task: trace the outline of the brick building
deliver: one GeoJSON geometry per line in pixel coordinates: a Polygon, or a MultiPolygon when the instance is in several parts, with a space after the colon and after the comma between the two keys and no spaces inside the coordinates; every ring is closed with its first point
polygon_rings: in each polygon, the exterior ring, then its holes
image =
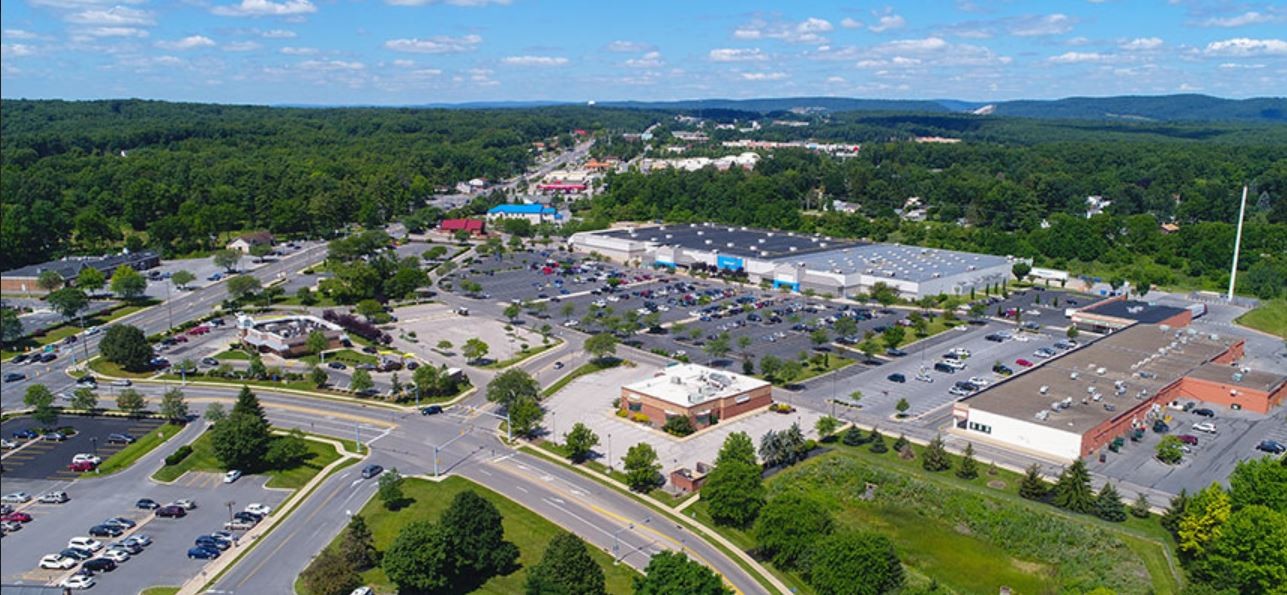
{"type": "Polygon", "coordinates": [[[653,425],[661,428],[670,417],[687,416],[692,422],[694,427],[699,429],[710,425],[712,418],[723,420],[770,405],[772,401],[771,384],[751,377],[692,364],[681,364],[667,367],[650,378],[621,387],[620,407],[630,413],[644,413],[653,425]]]}
{"type": "Polygon", "coordinates": [[[97,269],[109,278],[118,266],[125,265],[140,271],[150,269],[160,265],[160,258],[157,253],[150,251],[138,251],[102,256],[80,257],[67,257],[59,260],[26,266],[0,273],[0,291],[7,294],[24,294],[33,293],[42,294],[46,292],[38,284],[38,278],[44,271],[53,271],[60,275],[67,285],[73,285],[81,272],[89,268],[97,269]]]}
{"type": "Polygon", "coordinates": [[[1138,323],[1179,327],[1186,326],[1193,320],[1193,312],[1188,309],[1128,299],[1125,294],[1104,299],[1073,311],[1070,316],[1072,323],[1082,330],[1099,333],[1111,332],[1123,329],[1138,323]]]}

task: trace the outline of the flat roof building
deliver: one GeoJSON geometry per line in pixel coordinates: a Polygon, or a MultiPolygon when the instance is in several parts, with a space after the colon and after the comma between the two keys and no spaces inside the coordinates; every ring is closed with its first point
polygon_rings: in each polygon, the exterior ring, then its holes
{"type": "Polygon", "coordinates": [[[663,369],[652,377],[621,387],[619,406],[626,414],[645,414],[653,426],[661,427],[672,417],[683,416],[689,418],[695,428],[703,428],[718,420],[726,419],[770,405],[772,401],[771,383],[743,375],[692,364],[677,364],[663,369]]]}
{"type": "Polygon", "coordinates": [[[1100,333],[1116,331],[1138,323],[1164,325],[1175,327],[1187,326],[1192,320],[1194,314],[1189,309],[1128,299],[1126,295],[1119,295],[1096,302],[1074,311],[1070,317],[1074,325],[1083,330],[1100,333]]]}
{"type": "Polygon", "coordinates": [[[561,221],[564,217],[553,207],[541,204],[501,204],[488,210],[486,216],[488,220],[507,219],[526,219],[534,223],[539,223],[548,221],[553,222],[561,221]]]}
{"type": "Polygon", "coordinates": [[[774,286],[800,291],[806,289],[837,295],[870,291],[876,283],[885,283],[905,297],[917,298],[936,294],[961,295],[1006,281],[1013,263],[1006,257],[904,245],[861,242],[817,234],[778,231],[706,223],[651,226],[578,233],[571,237],[572,248],[585,252],[595,251],[621,262],[634,261],[672,267],[703,268],[744,272],[752,282],[768,281],[774,286]]]}
{"type": "Polygon", "coordinates": [[[1076,350],[1070,351],[955,403],[954,412],[956,426],[972,437],[1064,461],[1088,456],[1133,429],[1148,427],[1170,403],[1192,400],[1265,414],[1287,397],[1287,375],[1241,368],[1237,363],[1243,356],[1244,341],[1164,325],[1136,324],[1076,350]]]}
{"type": "Polygon", "coordinates": [[[136,252],[126,252],[103,256],[74,256],[38,264],[34,264],[0,273],[0,289],[5,293],[45,293],[45,290],[38,285],[37,281],[40,275],[46,271],[53,271],[60,275],[68,285],[73,285],[81,272],[88,268],[95,268],[109,278],[118,266],[125,265],[140,271],[154,268],[160,264],[160,258],[157,253],[147,250],[136,252]]]}
{"type": "Polygon", "coordinates": [[[321,331],[328,340],[327,349],[337,348],[347,340],[347,335],[339,325],[310,315],[287,316],[258,321],[246,315],[240,315],[237,320],[242,342],[261,352],[270,352],[282,357],[291,357],[309,354],[307,341],[310,334],[315,331],[321,331]]]}

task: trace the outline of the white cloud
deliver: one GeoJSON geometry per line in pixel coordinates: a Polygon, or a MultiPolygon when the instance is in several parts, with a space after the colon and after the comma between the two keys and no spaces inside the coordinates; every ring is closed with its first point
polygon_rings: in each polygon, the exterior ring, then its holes
{"type": "Polygon", "coordinates": [[[501,59],[502,63],[509,65],[522,66],[537,66],[541,67],[558,66],[564,65],[568,63],[568,59],[564,57],[522,55],[524,56],[511,56],[501,59]]]}
{"type": "Polygon", "coordinates": [[[387,4],[399,6],[421,6],[435,4],[443,4],[466,7],[476,7],[485,6],[493,4],[498,5],[506,5],[510,4],[510,0],[384,0],[387,4]]]}
{"type": "Polygon", "coordinates": [[[748,40],[767,39],[775,39],[789,43],[808,44],[825,44],[829,40],[821,34],[832,31],[834,27],[829,21],[815,17],[810,17],[801,22],[778,22],[770,23],[761,19],[757,19],[734,30],[733,36],[738,39],[748,40]]]}
{"type": "Polygon", "coordinates": [[[845,78],[838,76],[831,76],[826,79],[826,83],[833,84],[843,84],[847,82],[845,78]]]}
{"type": "Polygon", "coordinates": [[[0,44],[0,55],[7,57],[20,57],[33,55],[37,52],[34,47],[26,44],[0,44]]]}
{"type": "Polygon", "coordinates": [[[616,40],[607,44],[605,48],[607,51],[619,53],[635,53],[647,51],[653,49],[652,45],[644,43],[622,40],[616,40]]]}
{"type": "Polygon", "coordinates": [[[224,51],[233,52],[245,52],[252,51],[262,48],[261,44],[253,41],[240,41],[225,44],[222,48],[224,51]]]}
{"type": "Polygon", "coordinates": [[[638,68],[657,68],[663,66],[664,62],[660,52],[656,51],[652,51],[646,53],[638,58],[630,59],[625,62],[626,66],[638,68]]]}
{"type": "Polygon", "coordinates": [[[298,35],[294,31],[281,29],[274,29],[265,31],[259,32],[259,36],[270,39],[279,39],[294,38],[298,35]]]}
{"type": "Polygon", "coordinates": [[[491,86],[500,85],[499,81],[490,78],[493,73],[492,69],[478,68],[474,68],[466,71],[469,81],[477,86],[491,86]]]}
{"type": "Polygon", "coordinates": [[[841,20],[841,27],[848,29],[856,29],[864,27],[864,23],[855,19],[848,17],[841,20]]]}
{"type": "Polygon", "coordinates": [[[203,47],[210,47],[216,45],[212,39],[201,35],[193,35],[177,40],[165,40],[156,42],[156,46],[163,49],[174,50],[185,50],[203,47]]]}
{"type": "Polygon", "coordinates": [[[921,39],[909,39],[893,41],[882,45],[883,48],[895,51],[933,51],[945,49],[949,44],[941,38],[935,37],[929,37],[921,39]]]}
{"type": "Polygon", "coordinates": [[[94,27],[78,31],[79,34],[94,37],[133,37],[142,38],[150,36],[148,31],[139,28],[129,27],[94,27]]]}
{"type": "Polygon", "coordinates": [[[404,68],[410,68],[416,65],[415,61],[411,60],[403,59],[397,59],[392,62],[393,65],[404,68]]]}
{"type": "Polygon", "coordinates": [[[315,55],[319,53],[318,48],[306,47],[299,47],[288,46],[280,48],[279,52],[286,55],[295,55],[300,56],[311,55],[315,55]]]}
{"type": "Polygon", "coordinates": [[[333,60],[327,61],[309,60],[297,63],[296,67],[303,70],[326,71],[355,71],[364,70],[366,66],[362,62],[350,61],[333,60]]]}
{"type": "Polygon", "coordinates": [[[1212,55],[1245,56],[1272,55],[1287,55],[1287,41],[1279,39],[1265,39],[1236,38],[1208,43],[1205,49],[1206,53],[1212,55]]]}
{"type": "Polygon", "coordinates": [[[1261,24],[1277,22],[1285,20],[1283,16],[1262,13],[1254,11],[1250,11],[1239,15],[1228,17],[1214,17],[1204,20],[1200,24],[1207,27],[1216,27],[1231,28],[1257,24],[1261,24]]]}
{"type": "Polygon", "coordinates": [[[66,15],[65,20],[74,24],[96,26],[149,26],[155,24],[154,18],[148,11],[120,6],[115,6],[109,9],[91,9],[66,15]]]}
{"type": "Polygon", "coordinates": [[[832,60],[853,60],[856,67],[866,69],[887,69],[891,68],[906,69],[941,67],[972,67],[1008,65],[1013,61],[1010,57],[997,54],[987,47],[975,45],[950,43],[941,38],[932,36],[924,38],[895,40],[869,47],[849,47],[818,58],[832,60]]]}
{"type": "Polygon", "coordinates": [[[750,81],[772,81],[785,79],[788,75],[783,72],[746,72],[741,74],[741,78],[750,81]]]}
{"type": "Polygon", "coordinates": [[[1260,64],[1222,63],[1218,68],[1225,69],[1260,69],[1265,68],[1265,64],[1260,64]]]}
{"type": "Polygon", "coordinates": [[[1164,43],[1162,39],[1155,37],[1137,38],[1121,44],[1121,48],[1125,50],[1133,51],[1152,50],[1161,47],[1164,43]]]}
{"type": "Polygon", "coordinates": [[[1061,13],[1055,13],[1048,15],[1031,15],[1010,20],[1007,29],[1013,35],[1022,37],[1033,36],[1044,36],[1064,34],[1070,31],[1076,22],[1073,18],[1061,13]]]}
{"type": "Polygon", "coordinates": [[[710,60],[716,62],[764,61],[768,59],[768,56],[762,53],[760,49],[756,48],[721,48],[710,50],[708,55],[710,60]]]}
{"type": "Polygon", "coordinates": [[[39,35],[35,33],[19,29],[5,29],[2,33],[3,37],[11,39],[31,40],[39,38],[39,35]]]}
{"type": "Polygon", "coordinates": [[[216,15],[237,17],[246,16],[290,16],[314,13],[318,9],[310,0],[284,0],[277,2],[270,0],[242,0],[239,4],[214,6],[210,11],[216,15]]]}
{"type": "Polygon", "coordinates": [[[1067,52],[1057,56],[1048,57],[1048,61],[1052,63],[1061,64],[1090,63],[1094,63],[1103,62],[1110,57],[1107,55],[1095,52],[1067,52]]]}
{"type": "Polygon", "coordinates": [[[877,24],[868,27],[869,31],[879,33],[895,29],[902,28],[906,23],[905,19],[899,15],[890,13],[880,16],[877,24]]]}
{"type": "Polygon", "coordinates": [[[473,33],[459,37],[443,36],[436,36],[425,39],[394,39],[386,41],[384,45],[388,49],[401,52],[440,54],[461,53],[475,50],[484,39],[480,36],[473,33]]]}

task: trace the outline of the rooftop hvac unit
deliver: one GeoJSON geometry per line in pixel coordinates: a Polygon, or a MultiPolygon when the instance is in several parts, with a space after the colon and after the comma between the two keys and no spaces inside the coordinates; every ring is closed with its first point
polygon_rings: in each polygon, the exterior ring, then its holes
{"type": "Polygon", "coordinates": [[[699,230],[697,233],[698,236],[703,236],[704,234],[704,230],[699,230]]]}
{"type": "Polygon", "coordinates": [[[1044,395],[1048,393],[1050,387],[1046,385],[1042,385],[1039,389],[1040,394],[1044,395]]]}
{"type": "Polygon", "coordinates": [[[1105,374],[1107,370],[1106,369],[1105,367],[1100,367],[1096,369],[1096,374],[1101,376],[1105,374]]]}
{"type": "Polygon", "coordinates": [[[1050,411],[1042,409],[1036,413],[1035,418],[1041,421],[1044,421],[1048,419],[1050,411]]]}
{"type": "Polygon", "coordinates": [[[763,244],[767,241],[763,238],[759,238],[758,241],[759,244],[763,244]]]}
{"type": "Polygon", "coordinates": [[[712,240],[708,239],[704,240],[704,242],[705,245],[710,245],[712,244],[712,240]]]}
{"type": "Polygon", "coordinates": [[[1070,379],[1075,380],[1078,378],[1079,374],[1078,372],[1074,371],[1069,373],[1071,374],[1069,375],[1070,379]]]}
{"type": "Polygon", "coordinates": [[[726,245],[726,247],[732,248],[734,247],[734,243],[732,242],[727,242],[726,245]]]}

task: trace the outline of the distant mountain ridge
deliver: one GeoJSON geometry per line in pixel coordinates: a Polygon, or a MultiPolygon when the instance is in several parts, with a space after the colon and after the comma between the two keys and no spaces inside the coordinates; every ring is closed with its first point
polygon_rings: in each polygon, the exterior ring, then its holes
{"type": "Polygon", "coordinates": [[[1155,96],[1073,97],[1055,100],[1021,100],[986,102],[972,102],[946,99],[940,100],[885,100],[830,97],[766,98],[738,100],[729,99],[653,102],[628,101],[624,102],[599,102],[601,106],[646,109],[679,110],[727,109],[765,113],[818,109],[826,111],[891,111],[939,113],[958,112],[1034,118],[1153,121],[1240,121],[1287,122],[1287,98],[1270,98],[1228,99],[1196,94],[1155,96]]]}

